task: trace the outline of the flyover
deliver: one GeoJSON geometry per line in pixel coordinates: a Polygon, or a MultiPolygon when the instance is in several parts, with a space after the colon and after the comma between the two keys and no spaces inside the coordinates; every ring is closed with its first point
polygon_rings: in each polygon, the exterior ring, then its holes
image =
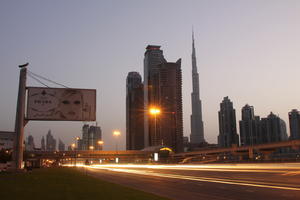
{"type": "Polygon", "coordinates": [[[150,151],[139,151],[135,150],[121,151],[113,151],[93,150],[75,150],[71,151],[26,151],[24,160],[28,162],[35,163],[34,165],[39,166],[43,160],[55,160],[58,162],[69,161],[73,162],[79,161],[97,159],[101,159],[109,161],[115,161],[117,157],[120,162],[147,162],[153,158],[154,152],[150,151]]]}
{"type": "MultiPolygon", "coordinates": [[[[25,161],[36,161],[40,162],[41,160],[50,159],[59,161],[68,159],[75,160],[92,159],[98,159],[115,160],[117,157],[121,162],[134,163],[146,163],[153,160],[154,153],[158,151],[141,151],[137,150],[119,151],[86,150],[75,150],[71,151],[25,151],[25,161]]],[[[278,149],[283,148],[291,148],[295,150],[300,149],[300,140],[289,140],[291,141],[286,141],[271,143],[261,144],[249,146],[235,146],[227,148],[205,148],[198,151],[185,152],[183,153],[170,154],[170,156],[167,160],[171,162],[180,162],[180,161],[184,163],[194,158],[197,158],[205,156],[207,161],[212,162],[216,161],[216,157],[220,155],[228,154],[240,156],[244,155],[248,155],[249,159],[254,159],[254,153],[260,153],[264,155],[265,159],[268,159],[269,155],[278,149]]]]}
{"type": "Polygon", "coordinates": [[[285,141],[272,143],[260,144],[248,146],[235,146],[227,148],[205,148],[201,150],[174,154],[172,156],[173,160],[186,160],[194,158],[201,156],[218,155],[229,153],[233,155],[243,155],[248,154],[249,158],[252,159],[254,158],[254,152],[257,152],[262,153],[267,159],[270,154],[278,149],[283,148],[287,148],[287,147],[291,148],[295,150],[299,150],[300,148],[300,140],[288,140],[290,141],[285,141]]]}

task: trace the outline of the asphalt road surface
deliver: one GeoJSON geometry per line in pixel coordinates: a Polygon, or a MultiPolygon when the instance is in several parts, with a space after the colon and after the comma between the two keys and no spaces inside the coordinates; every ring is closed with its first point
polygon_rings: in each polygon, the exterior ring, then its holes
{"type": "Polygon", "coordinates": [[[286,164],[234,164],[180,165],[94,165],[85,167],[86,173],[91,176],[97,177],[107,181],[123,185],[152,193],[172,199],[179,200],[230,200],[283,200],[287,199],[300,200],[300,163],[286,164]]]}

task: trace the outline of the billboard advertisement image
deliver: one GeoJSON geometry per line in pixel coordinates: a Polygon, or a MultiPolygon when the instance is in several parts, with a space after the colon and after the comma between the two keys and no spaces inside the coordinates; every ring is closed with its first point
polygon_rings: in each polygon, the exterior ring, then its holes
{"type": "Polygon", "coordinates": [[[29,87],[27,94],[27,108],[26,119],[31,120],[45,120],[68,121],[96,121],[96,90],[92,89],[84,89],[62,88],[51,88],[33,87],[29,87]]]}

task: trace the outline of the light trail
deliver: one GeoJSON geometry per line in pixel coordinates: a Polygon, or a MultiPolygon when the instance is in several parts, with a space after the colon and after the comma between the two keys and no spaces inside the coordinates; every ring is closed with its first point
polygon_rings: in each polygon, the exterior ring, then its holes
{"type": "MultiPolygon", "coordinates": [[[[125,168],[148,169],[157,169],[180,170],[185,170],[206,171],[216,171],[221,172],[225,171],[232,172],[246,172],[255,173],[259,172],[266,173],[277,173],[288,174],[286,173],[296,174],[300,173],[300,164],[294,163],[291,164],[280,165],[276,164],[240,164],[218,165],[163,165],[146,165],[124,164],[113,164],[93,165],[89,165],[94,167],[95,168],[125,168]],[[290,170],[295,170],[293,171],[290,170]]],[[[84,165],[79,165],[82,166],[86,166],[84,165]]]]}
{"type": "Polygon", "coordinates": [[[265,182],[254,182],[238,180],[226,179],[215,178],[201,177],[186,176],[182,175],[168,174],[145,171],[144,171],[128,169],[106,168],[101,168],[93,166],[89,166],[88,168],[95,169],[103,169],[118,172],[128,173],[142,175],[152,176],[170,178],[180,179],[187,180],[203,182],[207,182],[218,183],[234,185],[245,186],[257,187],[264,188],[278,189],[287,190],[300,191],[300,188],[290,186],[286,185],[287,186],[278,185],[265,182]]]}
{"type": "MultiPolygon", "coordinates": [[[[128,173],[140,175],[154,176],[159,177],[171,178],[187,180],[203,182],[207,182],[227,184],[245,186],[258,187],[263,188],[278,189],[287,190],[300,191],[300,187],[295,187],[291,185],[285,184],[280,184],[264,182],[257,182],[242,180],[227,179],[221,178],[199,177],[181,175],[161,173],[153,172],[148,169],[165,169],[188,170],[194,170],[217,171],[223,171],[252,172],[263,172],[274,173],[274,170],[270,171],[266,171],[274,168],[270,168],[270,164],[264,165],[249,169],[249,165],[238,166],[232,165],[218,165],[220,166],[212,165],[130,165],[132,164],[124,165],[79,165],[78,163],[77,167],[84,167],[92,169],[99,169],[112,171],[117,172],[128,173]],[[239,169],[231,169],[236,166],[239,169]]],[[[275,172],[284,173],[283,175],[292,174],[296,174],[296,175],[300,173],[300,168],[296,165],[292,164],[292,166],[275,166],[275,169],[288,169],[289,172],[282,170],[275,170],[275,172]],[[298,169],[295,171],[291,171],[291,169],[298,169]]],[[[64,165],[67,166],[75,166],[73,165],[64,165]]]]}

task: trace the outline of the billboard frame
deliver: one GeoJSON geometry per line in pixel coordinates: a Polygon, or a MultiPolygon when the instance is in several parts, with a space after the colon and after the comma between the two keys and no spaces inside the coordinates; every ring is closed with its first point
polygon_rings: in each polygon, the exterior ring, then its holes
{"type": "Polygon", "coordinates": [[[26,104],[24,120],[27,121],[78,121],[87,122],[91,122],[93,121],[77,120],[66,120],[48,119],[34,119],[28,118],[28,109],[29,105],[28,96],[28,90],[32,88],[35,89],[67,89],[78,90],[95,91],[95,100],[94,98],[95,103],[94,108],[95,112],[94,121],[96,121],[97,117],[96,112],[97,114],[97,91],[96,89],[92,89],[76,88],[65,88],[47,87],[26,87],[26,104]]]}

